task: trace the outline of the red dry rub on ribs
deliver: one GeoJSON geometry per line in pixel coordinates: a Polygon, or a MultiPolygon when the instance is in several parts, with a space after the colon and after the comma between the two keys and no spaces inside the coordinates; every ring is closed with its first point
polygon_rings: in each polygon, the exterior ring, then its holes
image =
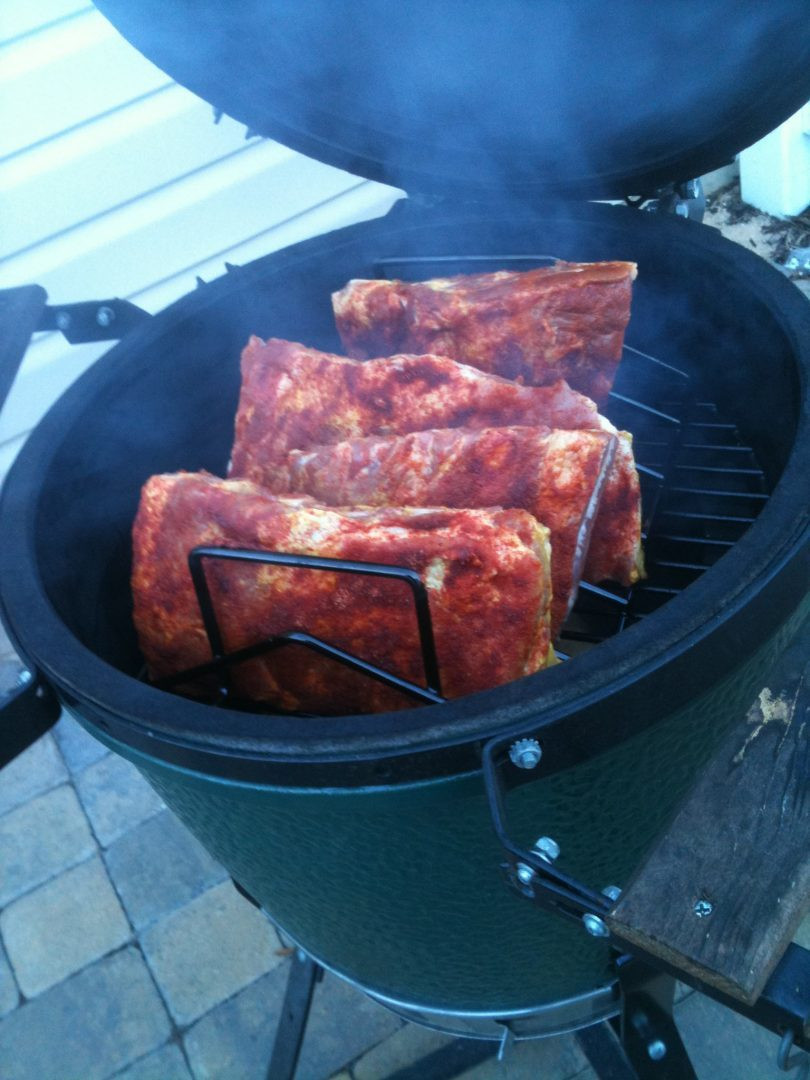
{"type": "Polygon", "coordinates": [[[362,359],[398,353],[429,353],[447,356],[482,370],[531,385],[548,385],[561,378],[599,403],[606,401],[621,357],[624,335],[630,316],[632,282],[636,276],[636,264],[629,262],[572,263],[559,261],[550,266],[524,271],[500,271],[412,282],[393,280],[352,280],[332,297],[337,326],[348,355],[362,359]]]}
{"type": "Polygon", "coordinates": [[[307,451],[292,451],[288,458],[287,491],[304,493],[331,505],[483,507],[499,506],[525,509],[550,530],[552,582],[551,633],[555,639],[573,603],[607,471],[615,453],[616,437],[602,431],[570,431],[523,427],[501,427],[475,431],[464,428],[422,431],[403,436],[358,438],[307,451]]]}
{"type": "MultiPolygon", "coordinates": [[[[451,698],[493,687],[540,670],[548,661],[550,582],[548,532],[523,510],[364,509],[339,511],[320,506],[309,498],[278,498],[248,481],[224,481],[206,474],[179,473],[152,477],[144,487],[134,529],[132,582],[135,624],[152,679],[204,664],[212,658],[187,564],[188,553],[198,545],[282,551],[410,567],[419,573],[427,587],[443,693],[451,698]]],[[[414,683],[425,684],[411,589],[401,582],[346,574],[207,559],[206,575],[226,651],[236,650],[290,630],[304,630],[414,683]]],[[[238,695],[288,710],[327,714],[388,711],[413,705],[415,700],[330,660],[295,645],[233,667],[234,684],[238,695]]],[[[201,694],[201,687],[185,686],[187,692],[201,694]]]]}
{"type": "MultiPolygon", "coordinates": [[[[398,355],[361,362],[329,354],[287,340],[251,338],[242,355],[242,381],[230,475],[249,479],[271,489],[284,484],[287,453],[363,436],[398,435],[435,428],[488,428],[515,425],[618,433],[589,399],[560,380],[548,387],[526,387],[439,355],[398,355]]],[[[583,578],[593,581],[608,579],[631,585],[643,572],[640,538],[640,489],[629,435],[621,433],[594,528],[583,578]]]]}

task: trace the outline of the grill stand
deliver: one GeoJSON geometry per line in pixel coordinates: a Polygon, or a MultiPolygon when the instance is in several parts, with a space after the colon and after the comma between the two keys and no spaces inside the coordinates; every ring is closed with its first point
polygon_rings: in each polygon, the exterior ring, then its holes
{"type": "MultiPolygon", "coordinates": [[[[579,1045],[600,1080],[697,1080],[672,1016],[676,980],[639,963],[625,959],[621,980],[622,994],[621,1010],[614,1018],[580,1028],[575,1033],[579,1045]]],[[[296,948],[292,955],[286,990],[267,1074],[268,1080],[294,1080],[316,986],[323,979],[324,969],[302,950],[296,948]]],[[[460,1038],[388,1076],[388,1080],[450,1080],[491,1057],[504,1058],[515,1038],[510,1027],[504,1024],[502,1039],[460,1038]]],[[[238,883],[233,882],[238,891],[256,907],[256,902],[238,883]]]]}
{"type": "MultiPolygon", "coordinates": [[[[698,1080],[672,1016],[677,972],[668,973],[633,956],[617,957],[618,987],[621,997],[615,1016],[574,1030],[580,1048],[600,1080],[698,1080]]],[[[791,945],[758,1001],[749,1008],[690,977],[688,983],[762,1026],[783,1035],[777,1063],[785,1072],[806,1064],[806,1055],[789,1056],[793,1046],[807,1046],[806,1032],[810,1029],[810,951],[791,945]]],[[[267,1074],[268,1080],[294,1080],[315,990],[324,975],[324,967],[297,947],[291,957],[291,968],[267,1074]]],[[[491,1057],[508,1060],[509,1045],[528,1038],[516,1037],[504,1022],[502,1038],[461,1037],[388,1076],[386,1080],[451,1080],[491,1057]]],[[[237,891],[257,908],[259,904],[234,880],[237,891]]]]}

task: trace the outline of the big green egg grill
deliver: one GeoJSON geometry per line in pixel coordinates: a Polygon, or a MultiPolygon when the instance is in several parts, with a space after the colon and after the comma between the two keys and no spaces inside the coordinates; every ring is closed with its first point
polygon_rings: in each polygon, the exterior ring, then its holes
{"type": "Polygon", "coordinates": [[[170,807],[289,938],[321,963],[406,1015],[453,1030],[494,1036],[503,1022],[533,1033],[578,1027],[615,1011],[615,970],[608,942],[560,911],[530,902],[530,878],[515,855],[543,837],[561,875],[595,896],[621,889],[731,725],[747,708],[808,612],[810,498],[810,307],[793,285],[762,260],[694,220],[604,203],[528,197],[524,182],[508,194],[401,199],[385,217],[311,239],[230,271],[138,325],[71,387],[31,435],[7,478],[0,507],[0,604],[9,634],[35,676],[88,731],[137,767],[170,807]],[[628,260],[639,264],[625,353],[606,414],[633,433],[642,479],[647,580],[632,589],[584,587],[559,643],[566,660],[557,667],[463,699],[371,716],[298,717],[186,699],[146,682],[130,614],[131,529],[142,484],[152,474],[187,469],[226,473],[239,387],[239,353],[250,335],[282,337],[339,353],[329,296],[351,278],[410,277],[540,265],[550,256],[573,261],[628,260]]]}

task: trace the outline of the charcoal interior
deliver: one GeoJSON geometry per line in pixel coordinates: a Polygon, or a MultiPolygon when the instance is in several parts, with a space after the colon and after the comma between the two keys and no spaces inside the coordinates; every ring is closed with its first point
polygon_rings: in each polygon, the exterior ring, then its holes
{"type": "Polygon", "coordinates": [[[249,334],[284,337],[339,352],[328,296],[352,277],[394,276],[417,278],[446,273],[534,265],[548,255],[576,260],[634,259],[639,265],[626,353],[608,415],[635,433],[638,459],[644,468],[644,507],[650,580],[630,594],[585,590],[567,626],[563,649],[570,656],[652,614],[727,552],[757,514],[780,475],[793,445],[799,399],[794,347],[777,311],[758,295],[728,244],[721,257],[700,245],[704,227],[672,220],[662,230],[660,219],[619,207],[591,207],[537,216],[474,213],[420,212],[406,205],[382,221],[322,237],[239,268],[179,302],[115,349],[77,384],[52,414],[55,438],[37,506],[38,566],[51,604],[79,640],[118,669],[135,676],[142,664],[130,622],[129,533],[142,482],[153,472],[205,469],[225,473],[239,386],[238,357],[249,334]]]}

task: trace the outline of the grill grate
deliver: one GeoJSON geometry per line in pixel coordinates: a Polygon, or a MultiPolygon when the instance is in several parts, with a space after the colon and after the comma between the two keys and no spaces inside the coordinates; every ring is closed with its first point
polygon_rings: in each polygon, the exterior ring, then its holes
{"type": "Polygon", "coordinates": [[[750,447],[745,445],[738,430],[711,401],[700,400],[689,374],[637,349],[626,345],[615,389],[605,413],[618,428],[631,431],[641,481],[644,549],[648,577],[631,588],[582,586],[574,608],[561,633],[559,654],[564,660],[576,656],[649,615],[697,579],[740,539],[767,501],[765,478],[750,447]],[[632,387],[633,397],[623,391],[632,387]]]}

